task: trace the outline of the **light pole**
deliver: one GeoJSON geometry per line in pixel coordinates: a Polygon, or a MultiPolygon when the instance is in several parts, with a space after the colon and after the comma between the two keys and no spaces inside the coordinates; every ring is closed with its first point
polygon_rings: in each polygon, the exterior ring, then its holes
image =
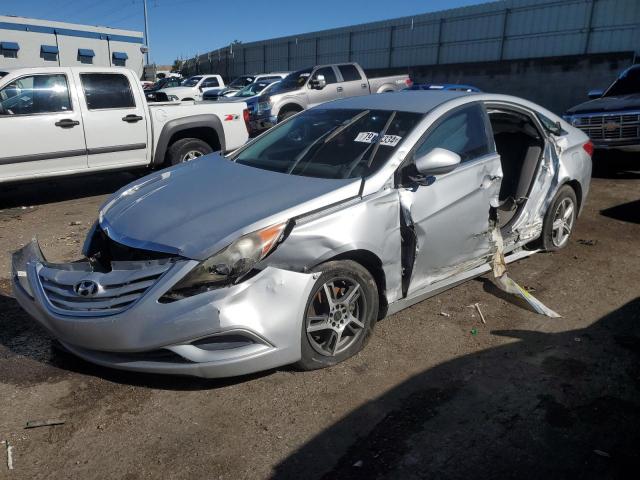
{"type": "Polygon", "coordinates": [[[148,25],[147,4],[147,0],[143,0],[144,20],[144,34],[147,51],[145,52],[146,58],[146,64],[149,65],[149,46],[148,25]]]}

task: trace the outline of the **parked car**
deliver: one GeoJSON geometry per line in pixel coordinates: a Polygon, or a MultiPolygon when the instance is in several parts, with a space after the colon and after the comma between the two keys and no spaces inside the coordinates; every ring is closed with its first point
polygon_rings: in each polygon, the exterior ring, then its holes
{"type": "Polygon", "coordinates": [[[340,98],[396,91],[400,90],[413,84],[408,75],[400,75],[372,78],[368,78],[363,69],[356,63],[344,63],[346,64],[322,65],[300,70],[290,74],[271,90],[268,97],[260,104],[260,122],[266,126],[271,126],[301,111],[319,104],[340,98]]]}
{"type": "Polygon", "coordinates": [[[203,92],[210,91],[220,91],[224,89],[225,85],[221,75],[197,75],[185,79],[178,87],[164,88],[158,91],[158,94],[162,94],[166,95],[168,101],[178,101],[201,100],[203,92]]]}
{"type": "Polygon", "coordinates": [[[620,75],[605,91],[599,90],[593,90],[588,93],[591,100],[573,107],[568,110],[564,116],[565,120],[586,133],[591,138],[596,149],[613,149],[640,152],[640,65],[635,65],[623,71],[620,75]]]}
{"type": "Polygon", "coordinates": [[[183,105],[179,104],[160,104],[148,105],[144,98],[144,93],[133,71],[124,68],[90,67],[37,67],[12,70],[0,80],[0,183],[14,181],[136,167],[164,167],[219,150],[232,150],[244,144],[248,137],[247,127],[248,113],[244,103],[183,105]]]}
{"type": "MultiPolygon", "coordinates": [[[[217,93],[218,97],[234,97],[239,91],[253,83],[255,83],[262,80],[277,81],[281,80],[287,76],[290,72],[286,72],[282,73],[274,72],[275,73],[261,74],[250,76],[243,76],[239,77],[232,82],[223,90],[217,93]]],[[[206,99],[214,99],[215,93],[213,91],[206,99]]]]}
{"type": "MultiPolygon", "coordinates": [[[[261,101],[268,93],[280,80],[276,80],[272,78],[268,78],[254,82],[247,86],[231,97],[223,97],[218,100],[220,102],[245,102],[249,115],[249,132],[250,136],[257,134],[266,129],[259,121],[258,116],[258,106],[261,101]]],[[[204,100],[207,100],[206,95],[204,100]]]]}
{"type": "Polygon", "coordinates": [[[445,90],[454,91],[477,92],[481,92],[481,90],[476,87],[470,85],[460,84],[415,84],[414,84],[404,89],[407,90],[445,90]]]}
{"type": "Polygon", "coordinates": [[[120,369],[211,377],[240,375],[293,363],[304,370],[325,367],[346,360],[364,347],[379,319],[486,271],[498,250],[512,260],[536,253],[522,248],[536,240],[536,247],[554,251],[566,246],[589,189],[591,166],[589,137],[540,106],[512,96],[458,92],[417,92],[354,97],[327,103],[290,118],[227,156],[216,154],[147,176],[119,190],[101,209],[84,245],[85,262],[48,264],[35,240],[14,254],[12,281],[16,300],[70,352],[91,362],[120,369]]]}
{"type": "Polygon", "coordinates": [[[182,83],[183,79],[179,77],[171,76],[173,77],[166,77],[159,80],[151,87],[145,90],[145,96],[148,101],[169,101],[165,93],[158,94],[159,91],[165,88],[169,88],[178,87],[182,83]]]}

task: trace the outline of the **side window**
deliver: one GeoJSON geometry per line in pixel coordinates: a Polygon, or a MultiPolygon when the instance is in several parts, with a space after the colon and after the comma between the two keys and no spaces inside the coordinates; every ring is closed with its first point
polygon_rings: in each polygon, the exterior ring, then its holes
{"type": "Polygon", "coordinates": [[[416,151],[415,157],[421,156],[436,148],[443,148],[459,154],[463,163],[490,153],[491,149],[488,139],[483,109],[480,105],[474,105],[464,108],[448,116],[435,127],[416,151]]]}
{"type": "Polygon", "coordinates": [[[68,112],[72,109],[66,76],[61,74],[53,75],[38,75],[23,77],[5,86],[0,92],[0,115],[24,115],[48,113],[68,112]]]}
{"type": "Polygon", "coordinates": [[[354,65],[346,64],[348,65],[341,65],[338,67],[343,78],[345,82],[361,80],[361,77],[357,69],[354,65]]]}
{"type": "Polygon", "coordinates": [[[123,108],[135,108],[135,102],[129,81],[125,75],[117,74],[92,73],[80,75],[88,110],[123,108]]]}
{"type": "Polygon", "coordinates": [[[218,87],[219,85],[218,79],[214,77],[213,77],[205,79],[202,83],[200,87],[207,88],[214,87],[218,87]]]}
{"type": "Polygon", "coordinates": [[[318,79],[316,78],[320,75],[324,75],[325,81],[326,79],[326,84],[332,84],[337,83],[337,78],[334,72],[332,67],[323,67],[325,68],[321,68],[314,73],[313,79],[318,79]]]}

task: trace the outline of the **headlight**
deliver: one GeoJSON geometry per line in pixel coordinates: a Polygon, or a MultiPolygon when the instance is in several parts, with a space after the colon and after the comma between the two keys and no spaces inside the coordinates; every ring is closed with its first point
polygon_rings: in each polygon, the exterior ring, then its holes
{"type": "Polygon", "coordinates": [[[167,95],[168,100],[171,101],[177,101],[180,99],[175,95],[167,95]]]}
{"type": "Polygon", "coordinates": [[[210,286],[214,287],[230,283],[240,278],[250,271],[257,263],[268,255],[279,242],[287,222],[275,225],[244,235],[220,251],[199,264],[171,289],[170,294],[178,291],[210,286]]]}
{"type": "Polygon", "coordinates": [[[264,112],[270,110],[272,106],[270,102],[266,101],[268,102],[262,102],[258,103],[258,112],[264,112]]]}

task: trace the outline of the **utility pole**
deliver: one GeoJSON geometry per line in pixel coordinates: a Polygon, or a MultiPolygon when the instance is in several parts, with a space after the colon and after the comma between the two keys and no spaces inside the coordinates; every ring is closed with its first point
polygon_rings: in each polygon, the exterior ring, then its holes
{"type": "Polygon", "coordinates": [[[149,65],[149,46],[148,25],[147,4],[147,0],[143,0],[144,18],[144,34],[147,50],[145,54],[146,56],[146,64],[149,65]]]}

